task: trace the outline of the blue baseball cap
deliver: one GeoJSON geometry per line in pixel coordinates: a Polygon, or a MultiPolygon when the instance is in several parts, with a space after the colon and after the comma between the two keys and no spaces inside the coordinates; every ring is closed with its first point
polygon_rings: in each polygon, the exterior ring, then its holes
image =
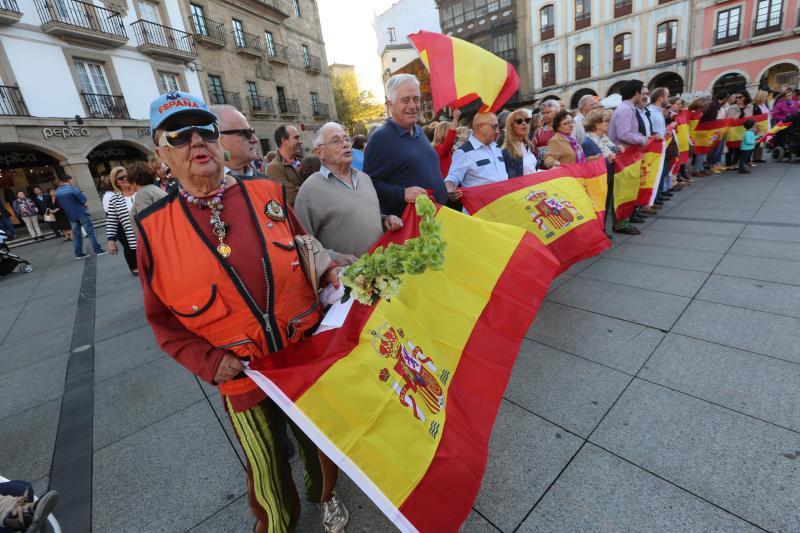
{"type": "Polygon", "coordinates": [[[217,121],[217,117],[208,108],[206,104],[202,99],[185,92],[176,91],[172,91],[161,95],[150,103],[150,123],[151,135],[155,135],[155,131],[168,119],[177,115],[196,115],[208,120],[209,123],[217,121]]]}

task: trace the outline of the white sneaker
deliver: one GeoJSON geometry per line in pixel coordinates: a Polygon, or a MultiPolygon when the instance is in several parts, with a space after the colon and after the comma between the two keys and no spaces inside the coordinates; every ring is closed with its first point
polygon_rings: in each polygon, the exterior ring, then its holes
{"type": "Polygon", "coordinates": [[[322,512],[323,526],[326,533],[344,533],[344,529],[349,521],[349,512],[335,494],[329,501],[319,504],[322,512]]]}

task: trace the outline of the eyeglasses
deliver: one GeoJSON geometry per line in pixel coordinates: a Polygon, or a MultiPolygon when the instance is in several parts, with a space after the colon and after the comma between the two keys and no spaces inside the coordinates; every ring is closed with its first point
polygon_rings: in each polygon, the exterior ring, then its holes
{"type": "Polygon", "coordinates": [[[348,136],[343,137],[337,137],[327,142],[321,143],[320,146],[329,145],[329,144],[334,145],[341,145],[345,143],[352,145],[353,139],[348,136]]]}
{"type": "Polygon", "coordinates": [[[519,118],[514,121],[516,125],[522,125],[523,123],[528,124],[532,121],[531,120],[530,118],[519,118]]]}
{"type": "Polygon", "coordinates": [[[211,124],[186,126],[175,130],[163,132],[158,144],[161,147],[181,148],[191,143],[195,131],[205,142],[215,142],[219,140],[220,131],[219,131],[216,123],[211,124]]]}
{"type": "Polygon", "coordinates": [[[236,134],[241,135],[244,139],[249,140],[256,137],[255,130],[251,128],[244,128],[242,129],[236,129],[220,131],[219,133],[222,135],[231,135],[236,134]]]}
{"type": "Polygon", "coordinates": [[[482,126],[488,126],[492,128],[493,130],[497,130],[499,128],[499,124],[495,123],[496,124],[482,123],[478,125],[479,127],[482,126]]]}
{"type": "Polygon", "coordinates": [[[117,176],[117,181],[122,181],[126,182],[128,181],[128,177],[124,175],[122,176],[117,176]]]}

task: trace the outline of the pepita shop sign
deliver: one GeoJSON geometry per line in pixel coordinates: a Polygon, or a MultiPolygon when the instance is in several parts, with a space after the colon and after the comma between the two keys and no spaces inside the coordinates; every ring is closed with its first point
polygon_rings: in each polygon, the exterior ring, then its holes
{"type": "Polygon", "coordinates": [[[46,127],[42,129],[42,134],[45,139],[49,139],[52,137],[66,138],[75,137],[86,137],[90,136],[89,128],[83,127],[71,126],[59,127],[46,127]]]}

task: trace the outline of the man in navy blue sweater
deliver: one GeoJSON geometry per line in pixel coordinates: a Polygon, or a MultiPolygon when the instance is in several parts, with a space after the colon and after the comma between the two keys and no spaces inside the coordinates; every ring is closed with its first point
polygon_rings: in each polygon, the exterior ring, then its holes
{"type": "Polygon", "coordinates": [[[431,191],[436,201],[444,205],[447,201],[447,192],[441,174],[438,155],[417,123],[418,114],[421,108],[419,82],[415,76],[408,74],[396,74],[386,82],[387,106],[390,116],[385,123],[373,132],[366,147],[363,171],[370,176],[379,198],[381,213],[401,217],[407,203],[413,203],[418,195],[431,191]]]}

